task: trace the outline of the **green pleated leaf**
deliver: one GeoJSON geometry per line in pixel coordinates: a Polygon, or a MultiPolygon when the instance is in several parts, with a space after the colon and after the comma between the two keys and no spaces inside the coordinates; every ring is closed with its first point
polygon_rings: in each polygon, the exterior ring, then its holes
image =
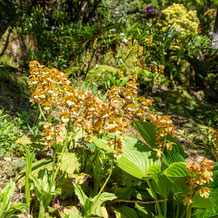
{"type": "Polygon", "coordinates": [[[154,175],[160,173],[161,172],[161,168],[160,165],[154,165],[156,164],[152,165],[148,168],[148,171],[150,175],[154,175]]]}
{"type": "Polygon", "coordinates": [[[185,160],[182,155],[181,155],[177,152],[174,150],[168,151],[170,150],[165,149],[164,151],[164,155],[162,161],[162,169],[166,169],[169,165],[175,162],[185,162],[185,160]]]}
{"type": "Polygon", "coordinates": [[[80,165],[79,161],[75,154],[73,153],[65,152],[62,157],[60,165],[60,169],[62,172],[66,172],[68,175],[72,175],[75,171],[79,171],[80,165]]]}
{"type": "Polygon", "coordinates": [[[109,217],[108,214],[106,207],[102,206],[103,207],[98,207],[95,212],[94,214],[93,212],[94,217],[95,215],[99,217],[108,218],[109,217]]]}
{"type": "Polygon", "coordinates": [[[68,207],[63,209],[62,212],[60,210],[59,213],[60,217],[63,218],[68,218],[72,217],[77,218],[82,218],[82,217],[78,209],[74,206],[72,207],[68,207]]]}
{"type": "Polygon", "coordinates": [[[97,147],[106,151],[106,152],[110,152],[109,153],[113,151],[113,148],[108,146],[107,143],[107,141],[103,139],[100,139],[96,137],[93,137],[92,140],[97,147]]]}
{"type": "Polygon", "coordinates": [[[213,209],[212,206],[211,202],[209,198],[205,198],[201,197],[198,193],[196,194],[195,195],[193,199],[193,203],[194,202],[192,206],[194,208],[200,208],[213,209]]]}
{"type": "Polygon", "coordinates": [[[156,144],[156,138],[155,125],[153,123],[149,122],[139,121],[138,121],[134,122],[134,123],[137,130],[143,138],[148,146],[152,148],[156,148],[157,147],[156,144]]]}
{"type": "Polygon", "coordinates": [[[93,201],[94,202],[91,209],[91,213],[94,213],[98,207],[100,207],[104,202],[113,200],[117,198],[115,194],[111,193],[103,192],[105,193],[102,193],[97,199],[97,196],[93,198],[92,202],[93,201]]]}
{"type": "Polygon", "coordinates": [[[170,164],[170,166],[166,169],[164,173],[166,176],[174,178],[175,177],[184,177],[188,176],[187,170],[186,167],[186,163],[184,162],[178,162],[170,164]]]}
{"type": "Polygon", "coordinates": [[[155,182],[155,188],[157,193],[158,193],[165,198],[167,198],[169,193],[170,193],[172,187],[172,183],[168,178],[168,177],[162,174],[155,174],[151,177],[153,178],[153,182],[155,182]]]}
{"type": "Polygon", "coordinates": [[[78,185],[75,183],[73,183],[74,188],[75,192],[75,193],[77,196],[81,204],[84,206],[88,198],[83,191],[80,185],[78,185]]]}
{"type": "Polygon", "coordinates": [[[186,155],[183,148],[182,147],[175,138],[174,138],[170,135],[168,134],[166,138],[168,140],[166,141],[174,142],[173,149],[173,151],[177,152],[179,154],[184,158],[186,158],[186,155]]]}
{"type": "Polygon", "coordinates": [[[141,179],[145,179],[150,177],[151,169],[150,167],[155,164],[155,165],[159,165],[159,161],[156,157],[152,156],[152,150],[147,147],[143,142],[134,138],[129,137],[125,136],[127,137],[124,137],[125,144],[123,147],[123,153],[120,158],[119,157],[116,161],[119,167],[126,172],[135,177],[141,179]],[[150,168],[150,173],[149,171],[150,168]]]}
{"type": "Polygon", "coordinates": [[[184,162],[178,162],[170,164],[170,166],[164,171],[164,175],[168,177],[169,180],[181,190],[185,192],[187,191],[186,186],[186,179],[188,175],[186,167],[186,163],[184,162]]]}

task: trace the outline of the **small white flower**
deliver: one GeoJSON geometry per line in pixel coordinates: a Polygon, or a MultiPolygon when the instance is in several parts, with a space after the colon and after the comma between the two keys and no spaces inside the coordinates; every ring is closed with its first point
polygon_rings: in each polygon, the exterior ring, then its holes
{"type": "Polygon", "coordinates": [[[55,93],[54,92],[53,90],[48,90],[47,92],[51,94],[55,93]]]}
{"type": "Polygon", "coordinates": [[[69,105],[67,106],[71,106],[75,104],[75,103],[69,100],[68,100],[65,102],[69,105]]]}
{"type": "Polygon", "coordinates": [[[68,122],[69,120],[69,118],[62,117],[62,121],[64,122],[68,122]]]}
{"type": "Polygon", "coordinates": [[[95,108],[93,107],[88,110],[90,111],[95,111],[95,108]]]}
{"type": "Polygon", "coordinates": [[[124,38],[123,41],[125,43],[129,42],[128,41],[128,39],[124,38]]]}
{"type": "Polygon", "coordinates": [[[51,107],[44,107],[44,111],[45,109],[46,111],[51,109],[49,108],[51,107]]]}
{"type": "Polygon", "coordinates": [[[120,36],[125,36],[125,33],[121,33],[120,36]]]}
{"type": "Polygon", "coordinates": [[[121,157],[121,154],[118,155],[118,157],[115,153],[114,156],[114,157],[118,159],[121,157]]]}
{"type": "Polygon", "coordinates": [[[110,30],[113,32],[117,32],[116,31],[114,28],[110,30]]]}
{"type": "Polygon", "coordinates": [[[95,67],[98,68],[98,64],[97,63],[95,67]]]}
{"type": "Polygon", "coordinates": [[[33,81],[32,84],[37,84],[38,82],[37,81],[33,81]]]}
{"type": "Polygon", "coordinates": [[[47,136],[46,139],[48,140],[52,140],[52,137],[51,136],[47,136]]]}

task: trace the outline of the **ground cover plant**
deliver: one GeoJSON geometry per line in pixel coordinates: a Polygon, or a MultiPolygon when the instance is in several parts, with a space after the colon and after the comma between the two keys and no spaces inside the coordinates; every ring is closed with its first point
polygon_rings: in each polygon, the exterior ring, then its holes
{"type": "Polygon", "coordinates": [[[35,1],[22,2],[13,0],[9,2],[2,0],[0,4],[2,8],[0,36],[2,42],[0,49],[0,217],[156,217],[199,217],[210,218],[218,215],[217,186],[218,165],[216,87],[217,79],[216,18],[216,1],[149,1],[145,0],[129,1],[70,1],[66,0],[41,2],[35,1]]]}

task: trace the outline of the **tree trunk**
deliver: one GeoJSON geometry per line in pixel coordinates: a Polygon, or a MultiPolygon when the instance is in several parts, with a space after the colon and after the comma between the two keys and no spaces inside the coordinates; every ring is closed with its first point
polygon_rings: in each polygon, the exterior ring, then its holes
{"type": "Polygon", "coordinates": [[[213,42],[212,45],[213,43],[213,48],[214,48],[218,49],[218,8],[217,6],[217,10],[215,23],[214,30],[213,42]]]}

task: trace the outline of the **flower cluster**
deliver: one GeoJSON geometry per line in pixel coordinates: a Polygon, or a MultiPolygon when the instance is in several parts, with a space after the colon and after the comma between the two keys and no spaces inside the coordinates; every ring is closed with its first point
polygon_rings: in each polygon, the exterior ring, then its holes
{"type": "MultiPolygon", "coordinates": [[[[84,129],[86,133],[86,140],[89,141],[94,136],[111,133],[115,135],[114,139],[108,139],[108,145],[114,147],[114,156],[120,156],[122,153],[122,147],[124,143],[123,137],[132,120],[148,120],[148,119],[156,125],[157,135],[157,143],[160,148],[167,147],[167,149],[171,149],[173,144],[165,142],[166,134],[173,134],[174,129],[173,125],[168,116],[159,116],[149,115],[149,109],[154,99],[147,99],[143,97],[139,98],[138,95],[138,91],[137,74],[133,74],[127,73],[128,79],[127,84],[123,87],[112,86],[105,101],[95,97],[91,91],[80,90],[74,89],[68,79],[67,75],[55,69],[50,69],[41,65],[36,61],[32,61],[30,64],[30,85],[33,89],[31,101],[33,104],[38,103],[42,110],[45,120],[43,133],[45,134],[44,140],[50,148],[53,143],[63,144],[63,142],[67,137],[69,132],[74,132],[78,128],[84,129]]],[[[121,80],[124,76],[123,72],[119,70],[118,73],[121,80]]]]}
{"type": "MultiPolygon", "coordinates": [[[[44,129],[45,141],[49,147],[54,143],[62,144],[67,136],[67,131],[75,131],[75,128],[83,128],[87,134],[86,139],[88,140],[97,135],[112,133],[115,135],[115,139],[108,140],[108,146],[114,146],[114,155],[119,156],[122,152],[122,147],[124,143],[123,137],[128,126],[132,120],[136,120],[138,119],[145,120],[150,106],[153,100],[151,99],[142,98],[138,101],[137,91],[139,84],[136,83],[137,75],[128,74],[128,82],[125,87],[119,87],[113,86],[109,91],[108,96],[105,102],[98,98],[94,97],[91,91],[79,91],[71,86],[69,81],[67,75],[55,69],[50,69],[41,65],[35,61],[30,62],[30,76],[31,78],[30,85],[33,89],[31,101],[33,104],[38,103],[41,108],[45,118],[44,129]]],[[[123,72],[119,71],[120,78],[123,78],[123,72]]]]}
{"type": "Polygon", "coordinates": [[[172,145],[175,143],[171,142],[168,142],[166,136],[167,138],[167,134],[171,135],[172,137],[175,132],[175,128],[169,116],[165,115],[164,116],[156,115],[149,115],[149,118],[152,123],[156,126],[156,142],[158,146],[158,149],[153,149],[157,152],[157,156],[159,156],[163,155],[163,149],[166,148],[169,150],[172,150],[172,145]]]}
{"type": "Polygon", "coordinates": [[[146,17],[147,18],[153,18],[160,14],[161,13],[157,10],[156,10],[154,6],[149,5],[142,10],[142,11],[146,17]]]}
{"type": "MultiPolygon", "coordinates": [[[[147,64],[146,61],[145,56],[141,57],[138,57],[140,58],[134,60],[134,65],[135,65],[142,68],[147,70],[156,74],[160,73],[163,74],[164,72],[164,67],[165,69],[164,65],[163,65],[147,64]]],[[[144,73],[147,71],[143,70],[143,74],[144,73]]]]}
{"type": "Polygon", "coordinates": [[[191,205],[189,204],[193,203],[193,196],[198,193],[199,193],[200,196],[204,198],[209,198],[210,188],[206,187],[204,187],[205,184],[209,184],[210,181],[213,181],[212,177],[213,173],[212,170],[214,166],[212,161],[205,158],[201,163],[201,164],[194,162],[196,163],[191,164],[187,164],[186,166],[189,176],[187,180],[187,189],[189,190],[185,197],[183,200],[183,204],[186,205],[191,205]]]}

